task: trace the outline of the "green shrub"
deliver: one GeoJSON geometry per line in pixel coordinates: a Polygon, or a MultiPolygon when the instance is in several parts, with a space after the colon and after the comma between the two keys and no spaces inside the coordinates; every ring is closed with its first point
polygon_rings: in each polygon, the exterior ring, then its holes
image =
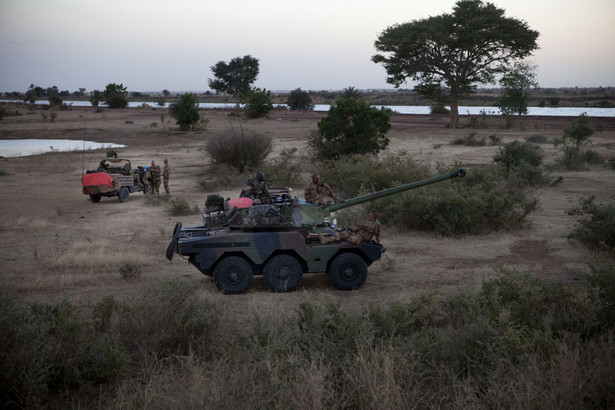
{"type": "Polygon", "coordinates": [[[504,145],[494,156],[494,162],[504,164],[508,172],[515,171],[518,176],[531,185],[539,183],[545,182],[542,167],[541,168],[543,156],[541,148],[537,145],[532,143],[516,141],[513,141],[504,145]]]}
{"type": "Polygon", "coordinates": [[[537,200],[520,178],[510,178],[504,168],[493,165],[470,168],[465,178],[442,182],[375,201],[371,206],[378,211],[381,222],[411,229],[432,231],[439,235],[468,234],[478,234],[506,228],[518,228],[523,225],[529,213],[536,208],[537,200]]]}
{"type": "Polygon", "coordinates": [[[300,88],[298,88],[289,92],[289,96],[286,104],[287,104],[290,110],[297,111],[312,111],[314,107],[312,103],[312,99],[310,95],[307,91],[304,91],[300,88]]]}
{"type": "Polygon", "coordinates": [[[575,170],[584,168],[586,164],[600,162],[602,161],[601,157],[595,152],[583,148],[593,143],[589,137],[594,133],[589,118],[585,113],[580,115],[570,128],[565,129],[563,137],[554,141],[555,146],[561,146],[561,155],[558,161],[567,169],[575,170]]]}
{"type": "Polygon", "coordinates": [[[169,200],[168,205],[168,211],[171,215],[176,216],[192,215],[200,213],[200,208],[196,205],[192,206],[186,200],[179,198],[177,199],[173,199],[169,200]]]}
{"type": "Polygon", "coordinates": [[[50,395],[61,396],[81,388],[86,388],[116,381],[129,375],[129,359],[126,352],[113,335],[97,333],[92,325],[81,317],[74,305],[65,301],[52,305],[34,304],[30,306],[23,306],[0,291],[0,342],[2,346],[0,357],[0,400],[3,404],[14,403],[17,407],[32,408],[41,408],[48,402],[50,395]]]}
{"type": "Polygon", "coordinates": [[[567,211],[570,216],[580,216],[578,224],[569,235],[569,237],[577,239],[589,245],[604,248],[613,251],[615,248],[615,204],[598,204],[594,203],[595,198],[593,195],[587,198],[582,198],[579,206],[567,211]]]}
{"type": "Polygon", "coordinates": [[[446,106],[439,104],[435,104],[437,105],[431,105],[430,108],[430,113],[433,114],[450,114],[450,110],[445,107],[446,106]]]}
{"type": "Polygon", "coordinates": [[[543,135],[532,135],[525,138],[526,142],[530,143],[541,144],[546,144],[551,143],[548,138],[543,135]]]}
{"type": "Polygon", "coordinates": [[[257,170],[265,159],[271,152],[273,148],[273,141],[271,136],[260,134],[256,132],[243,131],[239,134],[233,130],[229,130],[210,138],[206,143],[204,150],[209,156],[214,164],[224,164],[229,165],[241,173],[257,170]]]}
{"type": "Polygon", "coordinates": [[[177,103],[172,103],[169,108],[170,113],[176,121],[179,126],[181,131],[186,131],[198,129],[200,125],[204,125],[209,121],[201,118],[199,110],[199,104],[197,95],[193,93],[186,93],[182,95],[177,103]]]}
{"type": "Polygon", "coordinates": [[[285,148],[280,152],[279,156],[275,157],[270,160],[263,163],[259,169],[265,174],[267,178],[279,180],[279,182],[275,181],[271,185],[294,185],[302,183],[301,179],[302,173],[302,166],[301,159],[297,158],[296,155],[298,150],[295,146],[291,148],[285,148]]]}
{"type": "Polygon", "coordinates": [[[265,89],[255,88],[250,90],[247,94],[242,97],[242,102],[245,103],[245,111],[247,116],[253,118],[265,117],[274,108],[272,103],[271,92],[265,89]]]}
{"type": "Polygon", "coordinates": [[[123,279],[127,281],[132,281],[138,279],[141,275],[141,267],[137,265],[129,264],[125,264],[121,266],[120,267],[119,272],[123,279]]]}
{"type": "Polygon", "coordinates": [[[218,314],[214,304],[200,298],[194,285],[177,280],[170,280],[159,283],[138,300],[125,304],[118,312],[118,322],[116,330],[120,335],[125,346],[131,351],[152,353],[159,356],[188,353],[191,347],[206,350],[208,338],[217,326],[218,314]]]}

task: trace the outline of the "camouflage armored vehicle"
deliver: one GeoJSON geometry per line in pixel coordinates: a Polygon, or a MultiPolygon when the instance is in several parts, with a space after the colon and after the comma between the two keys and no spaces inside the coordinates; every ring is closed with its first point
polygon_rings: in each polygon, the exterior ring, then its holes
{"type": "Polygon", "coordinates": [[[244,293],[250,286],[254,275],[263,275],[265,283],[272,291],[281,292],[292,291],[301,283],[303,273],[327,272],[334,286],[340,290],[351,290],[361,287],[367,278],[367,268],[375,261],[380,259],[384,250],[382,246],[372,241],[355,245],[345,241],[322,244],[319,237],[338,233],[329,221],[330,214],[338,210],[419,187],[465,175],[463,168],[453,172],[384,190],[325,206],[310,204],[298,198],[283,194],[272,197],[270,203],[256,204],[246,197],[226,201],[218,195],[209,195],[203,215],[203,225],[185,228],[178,222],[174,229],[172,240],[166,251],[167,259],[172,260],[174,253],[187,257],[189,262],[207,276],[212,276],[217,288],[227,294],[244,293]]]}
{"type": "Polygon", "coordinates": [[[99,167],[95,170],[88,170],[82,178],[82,193],[90,196],[90,200],[95,203],[99,202],[102,196],[111,197],[117,196],[120,202],[128,202],[130,193],[139,192],[146,192],[146,187],[144,178],[145,174],[145,168],[140,166],[136,169],[132,169],[131,163],[128,159],[116,158],[106,158],[100,161],[99,167]]]}

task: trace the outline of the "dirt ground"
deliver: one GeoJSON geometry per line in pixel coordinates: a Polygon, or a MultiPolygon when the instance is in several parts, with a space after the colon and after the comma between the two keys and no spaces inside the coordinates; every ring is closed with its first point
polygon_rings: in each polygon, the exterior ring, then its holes
{"type": "MultiPolygon", "coordinates": [[[[386,305],[392,301],[405,301],[424,292],[444,292],[480,284],[482,280],[502,274],[502,270],[526,272],[549,281],[564,282],[582,281],[592,254],[579,243],[566,238],[576,221],[565,212],[576,205],[583,196],[595,195],[598,202],[612,202],[615,197],[614,170],[604,165],[593,166],[589,171],[552,171],[551,178],[563,177],[561,184],[538,188],[539,209],[531,215],[527,229],[455,238],[439,238],[430,233],[400,232],[393,226],[382,226],[382,238],[387,250],[384,258],[370,267],[367,281],[363,288],[350,292],[336,291],[325,274],[306,274],[297,291],[280,295],[268,291],[261,277],[256,277],[251,289],[244,295],[226,296],[218,292],[211,278],[204,276],[178,255],[170,262],[163,256],[175,223],[181,220],[185,226],[200,224],[200,215],[171,218],[165,206],[149,206],[143,193],[132,194],[128,203],[121,203],[115,198],[104,198],[97,204],[81,193],[81,176],[85,169],[94,169],[105,154],[105,150],[80,152],[56,152],[19,158],[0,158],[0,196],[0,288],[17,293],[22,300],[54,303],[66,298],[87,310],[108,294],[120,299],[139,297],[157,280],[175,278],[197,284],[203,295],[213,301],[224,311],[241,317],[256,312],[275,317],[281,312],[289,311],[301,301],[336,301],[348,308],[360,308],[370,303],[386,305]],[[126,282],[119,272],[121,265],[131,262],[141,265],[141,275],[135,280],[126,282]]],[[[238,119],[223,111],[202,111],[209,123],[204,131],[184,133],[179,131],[166,110],[147,108],[96,111],[92,108],[74,108],[68,111],[58,111],[56,122],[44,121],[41,109],[30,115],[22,105],[23,116],[4,118],[0,123],[0,139],[40,138],[45,139],[71,139],[123,144],[128,147],[119,150],[121,157],[131,159],[133,165],[148,165],[152,159],[160,164],[167,157],[173,169],[170,186],[173,196],[203,207],[207,193],[198,187],[196,180],[207,180],[210,165],[200,149],[208,137],[231,128],[256,131],[271,135],[275,142],[274,155],[287,147],[305,147],[306,138],[324,114],[275,111],[266,119],[238,119]]],[[[406,150],[409,155],[428,164],[460,162],[470,173],[473,165],[491,162],[497,147],[471,147],[450,145],[451,140],[476,132],[478,138],[494,135],[507,142],[533,135],[557,138],[576,118],[526,117],[512,129],[504,129],[498,119],[487,120],[486,128],[447,129],[447,117],[407,115],[394,115],[392,122],[390,151],[406,150]]],[[[595,118],[591,124],[603,130],[592,135],[593,148],[606,159],[615,158],[615,118],[595,118]]],[[[557,152],[552,144],[543,144],[546,166],[554,164],[557,152]]],[[[242,186],[229,186],[221,195],[236,197],[242,186]]],[[[295,186],[295,192],[302,196],[302,188],[295,186]]]]}

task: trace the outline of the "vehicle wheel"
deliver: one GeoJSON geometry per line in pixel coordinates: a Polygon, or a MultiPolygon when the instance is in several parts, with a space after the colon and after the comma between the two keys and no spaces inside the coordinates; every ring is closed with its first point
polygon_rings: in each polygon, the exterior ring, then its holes
{"type": "Polygon", "coordinates": [[[118,195],[120,203],[121,202],[127,202],[129,199],[129,195],[130,193],[128,187],[122,187],[119,192],[118,195]]]}
{"type": "Polygon", "coordinates": [[[90,200],[94,203],[98,203],[100,200],[102,195],[100,194],[90,194],[90,200]]]}
{"type": "Polygon", "coordinates": [[[216,267],[213,272],[213,278],[216,285],[219,290],[226,294],[238,294],[243,293],[250,287],[253,277],[253,271],[251,265],[243,258],[235,256],[230,256],[223,259],[216,267]]]}
{"type": "Polygon", "coordinates": [[[297,259],[289,255],[282,254],[275,256],[266,263],[263,269],[263,276],[266,284],[273,292],[289,292],[294,290],[300,283],[302,278],[303,272],[301,265],[297,259]]]}
{"type": "Polygon", "coordinates": [[[364,260],[357,254],[347,252],[339,255],[332,261],[329,272],[329,276],[335,287],[339,290],[353,290],[359,288],[365,283],[367,276],[367,266],[364,260]]]}

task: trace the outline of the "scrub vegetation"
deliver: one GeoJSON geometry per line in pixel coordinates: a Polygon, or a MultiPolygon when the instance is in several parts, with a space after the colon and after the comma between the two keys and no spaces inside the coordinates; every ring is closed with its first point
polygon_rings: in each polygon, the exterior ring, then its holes
{"type": "Polygon", "coordinates": [[[125,407],[284,408],[439,408],[444,405],[462,408],[558,408],[564,403],[575,408],[609,408],[615,405],[615,379],[611,376],[615,360],[615,267],[611,264],[596,265],[583,285],[548,284],[527,274],[503,270],[494,278],[484,281],[478,290],[463,289],[447,296],[429,294],[382,307],[369,305],[358,311],[344,309],[335,300],[320,306],[307,299],[276,321],[257,313],[239,322],[224,315],[211,301],[199,297],[196,287],[177,280],[158,282],[142,298],[119,300],[109,295],[97,301],[90,315],[82,313],[70,302],[23,305],[5,293],[0,293],[0,340],[4,346],[0,363],[0,401],[23,407],[64,407],[77,402],[89,407],[122,403],[125,407]]]}

